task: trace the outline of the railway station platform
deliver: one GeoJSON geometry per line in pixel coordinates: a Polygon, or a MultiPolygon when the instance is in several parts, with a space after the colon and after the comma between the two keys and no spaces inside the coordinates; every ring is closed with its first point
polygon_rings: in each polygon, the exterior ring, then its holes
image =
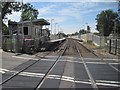
{"type": "Polygon", "coordinates": [[[41,48],[40,46],[41,50],[42,51],[49,50],[53,50],[55,47],[57,50],[56,46],[58,46],[66,40],[64,37],[63,39],[59,39],[47,41],[45,43],[41,44],[41,48]]]}

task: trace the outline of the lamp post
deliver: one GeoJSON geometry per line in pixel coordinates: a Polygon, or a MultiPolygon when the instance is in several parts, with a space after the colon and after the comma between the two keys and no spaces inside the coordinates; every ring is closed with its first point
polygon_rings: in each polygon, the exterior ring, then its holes
{"type": "Polygon", "coordinates": [[[52,33],[52,24],[54,19],[51,19],[51,35],[52,33]]]}
{"type": "Polygon", "coordinates": [[[59,23],[55,23],[55,29],[54,34],[56,40],[56,25],[59,23]]]}
{"type": "Polygon", "coordinates": [[[55,29],[54,34],[56,34],[57,27],[56,27],[58,23],[55,23],[55,29]]]}
{"type": "Polygon", "coordinates": [[[86,24],[86,31],[87,29],[88,23],[84,23],[86,24]]]}

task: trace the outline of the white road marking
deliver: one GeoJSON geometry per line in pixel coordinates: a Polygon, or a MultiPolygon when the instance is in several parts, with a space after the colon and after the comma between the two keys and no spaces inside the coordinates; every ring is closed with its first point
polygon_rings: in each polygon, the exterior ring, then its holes
{"type": "Polygon", "coordinates": [[[9,69],[4,69],[0,68],[0,72],[3,74],[7,72],[15,73],[17,71],[7,70],[9,69]]]}
{"type": "Polygon", "coordinates": [[[26,76],[35,77],[42,77],[46,74],[38,73],[34,73],[26,72],[22,72],[18,75],[26,76]]]}
{"type": "Polygon", "coordinates": [[[119,65],[119,63],[108,63],[112,65],[112,64],[115,65],[117,65],[115,64],[119,65]]]}
{"type": "Polygon", "coordinates": [[[105,60],[113,60],[118,62],[118,59],[102,59],[105,60]]]}
{"type": "Polygon", "coordinates": [[[4,74],[5,72],[0,70],[0,73],[4,74]]]}
{"type": "Polygon", "coordinates": [[[1,52],[4,50],[0,49],[0,53],[1,52]]]}
{"type": "MultiPolygon", "coordinates": [[[[64,62],[65,61],[73,63],[84,63],[81,61],[73,60],[75,61],[71,60],[67,60],[69,59],[65,60],[61,59],[63,60],[59,60],[60,63],[61,61],[64,62]]],[[[86,61],[86,63],[91,64],[107,64],[104,62],[93,62],[95,61],[92,62],[86,61]]],[[[50,59],[40,59],[43,61],[54,61],[56,60],[50,59]]],[[[120,64],[118,63],[108,63],[111,64],[120,64]]]]}
{"type": "MultiPolygon", "coordinates": [[[[34,58],[23,57],[19,56],[11,56],[14,58],[25,59],[30,60],[28,59],[37,60],[39,59],[34,58]]],[[[102,60],[98,58],[97,58],[83,58],[86,60],[102,60]]],[[[106,64],[103,62],[87,62],[85,63],[89,63],[102,64],[106,64]]],[[[81,63],[83,62],[77,61],[66,60],[69,62],[77,63],[81,63]]],[[[45,59],[41,59],[47,61],[56,61],[54,60],[47,59],[49,60],[45,59]]],[[[104,60],[116,60],[117,62],[117,59],[102,59],[104,60]]],[[[49,57],[57,57],[55,56],[46,56],[49,57]]],[[[70,59],[74,57],[66,57],[70,59]]],[[[118,64],[116,63],[109,63],[112,64],[118,64]]],[[[67,61],[65,60],[59,60],[62,61],[67,61]]]]}
{"type": "Polygon", "coordinates": [[[41,61],[55,61],[57,60],[51,59],[41,59],[41,61]]]}
{"type": "MultiPolygon", "coordinates": [[[[99,58],[82,58],[85,60],[102,60],[99,58]]],[[[81,59],[81,58],[80,57],[80,59],[81,59]]]]}
{"type": "Polygon", "coordinates": [[[0,71],[3,71],[6,72],[10,70],[6,69],[0,68],[0,71]]]}
{"type": "MultiPolygon", "coordinates": [[[[69,82],[77,83],[90,84],[91,84],[90,80],[88,81],[86,81],[82,80],[84,81],[78,80],[78,77],[77,79],[72,77],[67,76],[55,75],[48,75],[48,77],[46,78],[51,79],[57,79],[69,82]]],[[[120,82],[114,81],[100,80],[95,80],[98,82],[95,84],[100,85],[107,86],[111,86],[118,87],[119,86],[120,88],[120,85],[118,85],[120,82]]],[[[37,73],[27,72],[21,72],[19,75],[31,77],[40,77],[38,78],[42,77],[41,78],[46,74],[41,73],[37,73]]],[[[7,71],[14,72],[18,72],[16,71],[12,71],[5,69],[1,69],[0,67],[0,72],[5,73],[7,71]]]]}
{"type": "Polygon", "coordinates": [[[58,57],[56,56],[44,56],[47,57],[58,57]]]}
{"type": "Polygon", "coordinates": [[[108,83],[113,83],[120,84],[120,82],[116,81],[112,81],[102,80],[96,80],[96,82],[108,83]]]}
{"type": "Polygon", "coordinates": [[[119,87],[120,87],[120,85],[115,84],[111,84],[103,83],[96,83],[97,85],[108,86],[119,87]]]}
{"type": "Polygon", "coordinates": [[[36,60],[40,60],[38,59],[25,57],[15,56],[11,56],[14,58],[25,59],[30,60],[28,59],[36,60]]]}
{"type": "MultiPolygon", "coordinates": [[[[86,59],[89,60],[101,60],[101,58],[84,58],[86,61],[86,59]]],[[[118,59],[107,58],[103,58],[103,60],[109,60],[118,61],[118,59]]]]}
{"type": "Polygon", "coordinates": [[[87,62],[85,63],[94,64],[105,64],[107,63],[101,62],[87,62]]]}

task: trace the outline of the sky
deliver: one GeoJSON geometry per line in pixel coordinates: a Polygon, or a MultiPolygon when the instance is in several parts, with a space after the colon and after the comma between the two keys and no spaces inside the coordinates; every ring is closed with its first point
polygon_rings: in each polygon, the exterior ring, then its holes
{"type": "MultiPolygon", "coordinates": [[[[29,1],[26,0],[25,3],[28,2],[33,5],[33,7],[37,9],[39,12],[38,19],[43,18],[49,21],[49,23],[51,19],[55,19],[52,22],[52,29],[53,27],[52,33],[54,33],[55,31],[55,23],[57,23],[56,26],[57,30],[56,32],[61,31],[62,31],[67,34],[74,33],[74,32],[78,32],[81,28],[85,28],[85,30],[88,24],[91,28],[91,31],[94,32],[96,32],[95,27],[96,29],[96,21],[95,19],[98,14],[100,14],[100,12],[104,10],[111,9],[116,12],[117,12],[118,7],[117,4],[118,4],[117,1],[113,0],[99,1],[100,0],[93,1],[95,0],[83,0],[85,1],[74,0],[74,3],[73,1],[65,0],[60,1],[58,0],[58,2],[54,1],[46,0],[43,2],[37,0],[36,2],[35,0],[29,1]]],[[[13,12],[13,14],[7,16],[8,18],[14,21],[19,21],[20,19],[21,12],[13,12]]]]}

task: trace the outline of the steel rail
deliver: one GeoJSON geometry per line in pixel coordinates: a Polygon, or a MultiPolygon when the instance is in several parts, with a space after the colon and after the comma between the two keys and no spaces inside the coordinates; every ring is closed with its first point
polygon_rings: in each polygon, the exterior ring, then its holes
{"type": "MultiPolygon", "coordinates": [[[[0,87],[2,85],[16,76],[27,69],[32,66],[38,62],[43,58],[46,58],[44,57],[48,55],[52,52],[50,52],[46,54],[42,57],[31,64],[24,68],[19,71],[17,71],[17,72],[13,74],[9,77],[0,83],[0,87]]],[[[60,48],[60,50],[59,53],[61,50],[60,48]]],[[[25,61],[25,63],[26,63],[26,62],[25,61]]],[[[9,72],[9,71],[8,70],[8,72],[9,72]]]]}
{"type": "Polygon", "coordinates": [[[104,60],[103,57],[98,56],[97,54],[90,50],[79,42],[80,41],[77,41],[78,43],[89,51],[99,58],[101,58],[99,59],[105,62],[103,63],[105,63],[110,66],[110,67],[116,71],[120,72],[120,70],[109,63],[104,60]]]}
{"type": "MultiPolygon", "coordinates": [[[[42,59],[39,59],[37,60],[33,63],[24,68],[19,71],[18,71],[6,79],[0,83],[0,85],[2,85],[16,76],[27,69],[32,66],[36,63],[42,59]]],[[[47,55],[45,55],[41,58],[43,58],[51,53],[47,53],[47,55]]],[[[26,63],[26,62],[25,61],[25,63],[26,63]]],[[[8,72],[9,72],[9,71],[8,70],[8,72]]]]}
{"type": "MultiPolygon", "coordinates": [[[[57,58],[56,60],[51,67],[43,77],[38,84],[34,89],[35,90],[39,90],[39,89],[47,78],[47,77],[56,65],[61,57],[62,55],[63,57],[63,55],[67,49],[68,45],[67,43],[66,46],[65,45],[64,49],[57,58]]],[[[68,42],[68,41],[67,40],[67,42],[68,42]]]]}
{"type": "Polygon", "coordinates": [[[82,61],[86,71],[90,80],[92,84],[92,86],[94,90],[98,90],[98,88],[96,84],[96,82],[93,78],[92,75],[89,70],[85,61],[84,62],[84,58],[83,58],[79,48],[77,46],[78,46],[76,42],[76,48],[76,49],[82,61]]]}

